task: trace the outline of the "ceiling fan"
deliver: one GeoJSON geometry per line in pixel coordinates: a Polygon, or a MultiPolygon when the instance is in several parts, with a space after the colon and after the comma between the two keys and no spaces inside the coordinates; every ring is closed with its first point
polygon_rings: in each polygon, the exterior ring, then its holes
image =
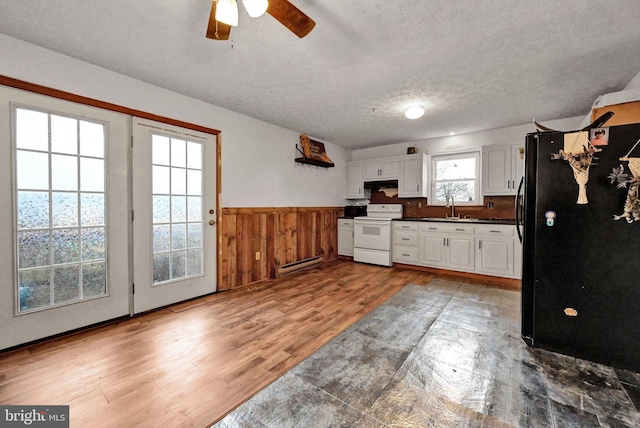
{"type": "MultiPolygon", "coordinates": [[[[311,32],[315,25],[315,21],[310,18],[295,6],[288,0],[242,0],[245,8],[251,17],[257,17],[262,15],[265,11],[268,13],[300,38],[304,37],[311,32]]],[[[213,0],[206,36],[208,38],[216,40],[228,40],[232,26],[237,26],[238,18],[238,13],[237,0],[213,0]]]]}

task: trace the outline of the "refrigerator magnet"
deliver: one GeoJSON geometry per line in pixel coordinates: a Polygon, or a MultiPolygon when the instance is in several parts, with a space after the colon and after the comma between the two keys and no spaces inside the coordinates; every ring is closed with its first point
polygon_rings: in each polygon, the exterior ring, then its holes
{"type": "Polygon", "coordinates": [[[590,130],[590,143],[594,146],[604,146],[608,145],[609,133],[609,128],[597,128],[590,130]]]}
{"type": "Polygon", "coordinates": [[[553,211],[547,211],[545,214],[546,221],[546,225],[550,227],[554,226],[555,222],[556,213],[553,211]]]}

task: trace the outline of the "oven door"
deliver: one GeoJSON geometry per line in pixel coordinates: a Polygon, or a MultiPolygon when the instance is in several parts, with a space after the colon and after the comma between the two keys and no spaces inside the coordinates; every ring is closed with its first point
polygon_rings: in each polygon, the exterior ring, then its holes
{"type": "Polygon", "coordinates": [[[368,224],[366,221],[361,221],[355,220],[354,225],[354,247],[359,248],[386,251],[390,251],[391,243],[391,228],[389,223],[368,224]]]}

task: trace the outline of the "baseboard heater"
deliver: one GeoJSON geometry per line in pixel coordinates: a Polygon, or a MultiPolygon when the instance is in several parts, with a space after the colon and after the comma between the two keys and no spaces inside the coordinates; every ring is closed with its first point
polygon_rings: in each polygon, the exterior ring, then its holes
{"type": "Polygon", "coordinates": [[[323,261],[323,256],[317,256],[310,258],[290,263],[276,267],[276,277],[278,277],[296,272],[305,269],[313,267],[319,264],[323,261]]]}

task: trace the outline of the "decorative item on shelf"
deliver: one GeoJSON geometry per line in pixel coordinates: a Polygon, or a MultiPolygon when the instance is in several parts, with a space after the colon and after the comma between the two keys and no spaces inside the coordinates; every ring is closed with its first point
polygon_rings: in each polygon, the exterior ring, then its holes
{"type": "Polygon", "coordinates": [[[518,147],[518,151],[520,156],[520,159],[524,159],[525,151],[524,147],[518,147]]]}
{"type": "Polygon", "coordinates": [[[407,154],[413,154],[417,153],[417,147],[415,146],[411,146],[413,147],[408,147],[407,150],[407,154]]]}
{"type": "Polygon", "coordinates": [[[300,163],[324,167],[327,168],[336,166],[326,154],[324,144],[310,139],[307,135],[301,134],[300,139],[302,150],[296,145],[296,149],[301,153],[303,157],[296,158],[294,162],[300,163]]]}

